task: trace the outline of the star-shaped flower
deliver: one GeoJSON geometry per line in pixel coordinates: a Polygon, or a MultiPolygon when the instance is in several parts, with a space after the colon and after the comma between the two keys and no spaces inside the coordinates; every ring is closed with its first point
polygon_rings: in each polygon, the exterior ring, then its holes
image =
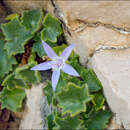
{"type": "Polygon", "coordinates": [[[52,60],[47,62],[41,63],[37,65],[30,69],[33,70],[40,70],[40,71],[44,70],[48,70],[52,68],[53,69],[52,78],[52,87],[54,92],[55,90],[55,89],[57,85],[60,75],[60,70],[61,70],[70,75],[75,76],[80,76],[73,67],[68,64],[65,63],[66,61],[69,57],[74,47],[74,44],[72,44],[63,50],[63,51],[60,56],[57,56],[57,55],[48,44],[43,41],[42,42],[43,46],[45,51],[47,55],[47,56],[52,60]]]}

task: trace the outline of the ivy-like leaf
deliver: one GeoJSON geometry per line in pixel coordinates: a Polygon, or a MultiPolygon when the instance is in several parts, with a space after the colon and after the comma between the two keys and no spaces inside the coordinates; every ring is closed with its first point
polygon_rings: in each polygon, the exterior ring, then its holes
{"type": "Polygon", "coordinates": [[[83,124],[83,121],[77,118],[79,117],[75,116],[77,117],[70,117],[68,116],[67,118],[63,118],[57,117],[55,118],[55,122],[57,126],[56,125],[55,129],[62,130],[72,130],[79,129],[83,129],[82,122],[83,124]]]}
{"type": "Polygon", "coordinates": [[[15,78],[15,74],[13,73],[7,76],[6,77],[2,83],[3,86],[7,86],[9,88],[7,89],[21,88],[29,88],[29,86],[21,79],[17,79],[15,78]]]}
{"type": "Polygon", "coordinates": [[[65,74],[65,73],[61,71],[60,76],[60,78],[58,82],[57,86],[55,90],[55,94],[56,94],[62,91],[62,89],[66,87],[68,83],[66,79],[67,79],[66,75],[68,74],[65,74]]]}
{"type": "Polygon", "coordinates": [[[110,118],[112,117],[112,113],[109,111],[105,111],[101,110],[101,111],[90,114],[92,115],[88,118],[90,119],[86,122],[87,124],[88,130],[94,130],[101,129],[99,130],[104,129],[107,127],[107,123],[108,123],[110,118]]]}
{"type": "Polygon", "coordinates": [[[5,49],[4,51],[4,45],[5,45],[3,40],[0,40],[0,77],[3,78],[5,74],[6,74],[10,71],[12,70],[12,65],[17,63],[16,62],[16,61],[14,57],[13,56],[9,57],[6,51],[5,49]]]}
{"type": "Polygon", "coordinates": [[[1,98],[1,107],[2,109],[6,108],[12,110],[14,112],[15,112],[22,107],[22,104],[24,99],[26,95],[24,90],[19,88],[14,88],[16,89],[8,90],[5,86],[3,90],[2,90],[0,98],[1,98]]]}
{"type": "Polygon", "coordinates": [[[71,59],[70,63],[77,71],[80,75],[81,78],[86,82],[87,82],[88,86],[90,92],[96,92],[102,89],[102,86],[96,75],[92,69],[86,69],[79,64],[78,61],[78,55],[75,55],[75,53],[71,59]]]}
{"type": "Polygon", "coordinates": [[[96,75],[92,69],[88,69],[87,72],[86,79],[89,89],[90,92],[96,92],[100,90],[101,88],[102,90],[102,86],[99,80],[96,75]]]}
{"type": "Polygon", "coordinates": [[[47,85],[46,85],[44,89],[43,87],[44,95],[46,96],[49,106],[52,102],[53,94],[52,86],[50,81],[47,81],[47,85]]]}
{"type": "Polygon", "coordinates": [[[56,54],[60,56],[61,52],[68,46],[64,44],[63,44],[60,46],[53,47],[53,51],[54,50],[56,54]]]}
{"type": "Polygon", "coordinates": [[[53,43],[56,43],[57,41],[57,37],[58,37],[62,34],[62,30],[59,20],[49,14],[48,13],[44,19],[43,24],[44,27],[41,33],[41,39],[45,41],[49,41],[53,43]]]}
{"type": "Polygon", "coordinates": [[[29,83],[33,83],[31,84],[36,83],[40,83],[41,78],[40,77],[40,73],[37,71],[33,71],[29,69],[37,64],[35,62],[31,62],[21,67],[18,67],[16,70],[16,74],[15,78],[18,79],[22,79],[26,82],[29,83]]]}
{"type": "Polygon", "coordinates": [[[47,116],[46,120],[47,122],[47,126],[48,130],[52,130],[55,125],[54,120],[54,114],[51,114],[47,116]]]}
{"type": "Polygon", "coordinates": [[[4,35],[0,30],[0,40],[4,40],[4,35]]]}
{"type": "Polygon", "coordinates": [[[17,54],[18,53],[23,53],[24,51],[24,46],[27,42],[29,40],[32,38],[32,34],[28,31],[25,30],[24,26],[22,26],[17,16],[16,18],[15,18],[8,23],[4,24],[1,25],[1,28],[4,34],[7,41],[6,46],[5,44],[5,48],[10,56],[13,55],[17,54]]]}
{"type": "Polygon", "coordinates": [[[99,93],[95,93],[94,95],[94,99],[92,101],[95,107],[95,110],[98,111],[101,109],[102,109],[105,99],[104,100],[103,94],[99,93]]]}
{"type": "Polygon", "coordinates": [[[76,86],[76,85],[72,83],[68,83],[67,89],[62,89],[62,92],[58,94],[57,93],[58,106],[62,108],[62,113],[64,114],[69,112],[71,115],[72,116],[73,116],[81,112],[85,112],[86,110],[86,103],[92,100],[93,98],[93,96],[89,95],[88,92],[88,88],[85,84],[83,87],[76,86]]]}
{"type": "Polygon", "coordinates": [[[13,14],[11,14],[6,17],[5,20],[11,20],[17,17],[19,17],[19,15],[15,13],[13,14]]]}
{"type": "Polygon", "coordinates": [[[36,52],[37,53],[39,57],[41,57],[45,55],[46,55],[45,50],[44,52],[43,46],[41,42],[42,41],[37,41],[39,42],[35,42],[32,49],[32,52],[36,52]]]}
{"type": "Polygon", "coordinates": [[[35,8],[34,10],[24,11],[21,18],[22,22],[21,23],[25,26],[27,30],[30,30],[30,32],[34,33],[39,29],[41,21],[42,21],[43,15],[42,9],[37,10],[39,9],[36,10],[35,8]]]}

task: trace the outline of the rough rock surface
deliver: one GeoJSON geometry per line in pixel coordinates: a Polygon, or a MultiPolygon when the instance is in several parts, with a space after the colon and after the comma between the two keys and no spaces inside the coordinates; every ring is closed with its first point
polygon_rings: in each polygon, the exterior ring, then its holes
{"type": "Polygon", "coordinates": [[[130,127],[130,49],[124,49],[122,50],[105,50],[94,54],[94,55],[90,61],[91,67],[93,68],[101,82],[103,86],[105,97],[106,95],[107,101],[111,109],[116,115],[126,129],[129,129],[130,127]]]}
{"type": "Polygon", "coordinates": [[[125,28],[123,27],[128,28],[126,27],[130,28],[130,2],[128,1],[76,1],[66,0],[68,1],[53,0],[60,11],[64,20],[70,27],[75,25],[77,22],[82,21],[86,22],[95,23],[100,22],[106,24],[111,24],[118,27],[125,28]]]}
{"type": "Polygon", "coordinates": [[[87,59],[87,57],[93,55],[94,52],[100,48],[105,47],[112,48],[110,47],[119,48],[125,48],[130,47],[130,34],[121,34],[121,33],[110,28],[107,28],[103,26],[100,26],[96,27],[87,27],[81,31],[77,32],[71,31],[71,35],[70,36],[67,32],[66,35],[66,36],[68,43],[75,43],[76,45],[76,50],[75,50],[81,57],[81,64],[82,62],[85,66],[87,59]]]}
{"type": "Polygon", "coordinates": [[[41,107],[41,101],[43,97],[43,92],[42,88],[43,84],[38,85],[34,86],[31,89],[27,90],[26,89],[27,99],[25,106],[25,108],[23,116],[24,117],[22,121],[21,120],[20,129],[42,129],[43,127],[43,119],[41,115],[41,109],[40,111],[41,107]]]}
{"type": "Polygon", "coordinates": [[[20,13],[24,10],[27,10],[41,8],[46,8],[47,6],[48,1],[46,0],[4,0],[5,5],[9,8],[14,12],[20,13]]]}

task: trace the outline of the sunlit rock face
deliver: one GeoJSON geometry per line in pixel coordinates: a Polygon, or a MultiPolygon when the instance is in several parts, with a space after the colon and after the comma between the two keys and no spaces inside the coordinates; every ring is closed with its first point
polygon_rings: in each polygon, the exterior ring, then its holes
{"type": "Polygon", "coordinates": [[[10,8],[14,13],[22,13],[22,11],[26,10],[37,9],[42,8],[46,8],[47,6],[48,1],[44,0],[35,0],[37,1],[33,0],[4,0],[4,5],[5,3],[6,7],[10,8]]]}
{"type": "Polygon", "coordinates": [[[130,49],[125,49],[123,50],[106,50],[101,52],[97,52],[92,58],[90,61],[90,66],[93,68],[101,82],[103,86],[104,92],[105,95],[108,103],[111,109],[117,116],[123,124],[123,126],[127,129],[129,129],[130,127],[130,49]]]}
{"type": "Polygon", "coordinates": [[[35,86],[32,86],[32,88],[27,90],[26,89],[27,98],[26,102],[23,116],[23,120],[21,120],[20,129],[42,129],[43,127],[43,119],[41,111],[41,102],[43,97],[43,93],[42,89],[43,85],[42,84],[35,86]]]}

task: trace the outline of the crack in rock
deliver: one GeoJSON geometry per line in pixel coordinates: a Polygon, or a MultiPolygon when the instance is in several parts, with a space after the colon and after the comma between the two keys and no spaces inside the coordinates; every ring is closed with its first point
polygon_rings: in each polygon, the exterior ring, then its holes
{"type": "MultiPolygon", "coordinates": [[[[130,29],[126,28],[123,28],[117,27],[111,24],[106,24],[99,22],[98,21],[93,23],[94,22],[89,22],[83,21],[79,19],[75,20],[75,21],[79,22],[79,26],[74,29],[73,31],[78,32],[82,31],[83,30],[85,29],[83,28],[90,27],[94,27],[103,26],[107,28],[110,28],[122,34],[130,34],[130,29]]],[[[66,25],[65,23],[68,23],[67,20],[65,20],[64,16],[56,4],[55,0],[51,0],[52,5],[54,9],[54,12],[56,15],[62,22],[63,23],[66,25]]]]}

